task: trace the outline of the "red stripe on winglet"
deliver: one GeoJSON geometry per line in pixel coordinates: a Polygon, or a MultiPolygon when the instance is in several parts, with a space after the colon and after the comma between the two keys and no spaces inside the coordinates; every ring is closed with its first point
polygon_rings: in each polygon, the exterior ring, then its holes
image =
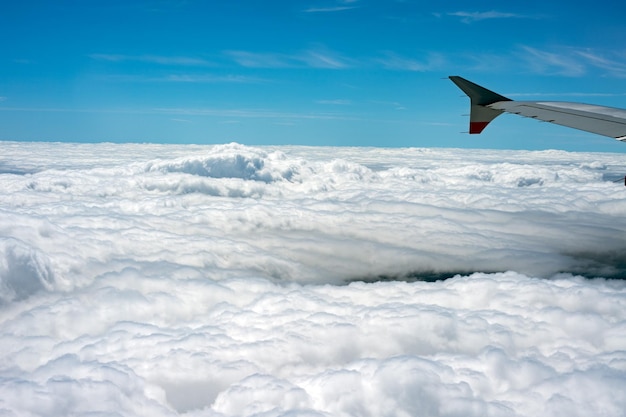
{"type": "Polygon", "coordinates": [[[484,129],[489,123],[490,122],[470,122],[470,134],[477,134],[481,133],[484,129]]]}

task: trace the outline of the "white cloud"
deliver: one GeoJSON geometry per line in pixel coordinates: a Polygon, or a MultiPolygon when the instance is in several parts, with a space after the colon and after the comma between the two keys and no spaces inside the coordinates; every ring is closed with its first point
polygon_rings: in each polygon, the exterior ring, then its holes
{"type": "Polygon", "coordinates": [[[331,105],[337,105],[341,106],[350,105],[352,104],[351,100],[343,99],[333,99],[331,100],[320,100],[314,101],[318,104],[331,105]]]}
{"type": "Polygon", "coordinates": [[[226,51],[225,53],[233,59],[240,65],[245,67],[262,68],[275,68],[288,67],[293,65],[289,56],[283,54],[273,53],[261,53],[245,51],[238,51],[226,51]]]}
{"type": "Polygon", "coordinates": [[[0,163],[0,296],[0,409],[7,415],[109,414],[166,416],[331,415],[438,415],[442,416],[595,415],[620,416],[626,406],[626,356],[624,352],[626,281],[605,279],[625,275],[626,226],[624,189],[610,180],[623,175],[623,157],[619,154],[422,149],[207,146],[15,143],[3,142],[0,163]],[[455,277],[437,282],[392,280],[397,277],[455,277]],[[605,278],[585,279],[574,275],[586,274],[605,278]]]}
{"type": "Polygon", "coordinates": [[[335,6],[333,7],[322,7],[314,8],[316,7],[309,8],[304,10],[304,12],[309,13],[319,13],[338,12],[353,9],[356,7],[344,6],[335,6]]]}
{"type": "Polygon", "coordinates": [[[237,75],[224,75],[218,76],[207,74],[195,74],[191,75],[187,74],[172,74],[167,76],[159,78],[144,78],[144,80],[149,81],[179,82],[184,83],[257,83],[266,82],[266,81],[256,77],[252,77],[237,75]]]}
{"type": "Polygon", "coordinates": [[[552,98],[561,96],[562,97],[621,97],[626,96],[626,93],[605,93],[571,92],[567,93],[553,92],[554,93],[546,92],[535,92],[533,93],[508,93],[506,94],[512,97],[548,97],[552,98]]]}
{"type": "Polygon", "coordinates": [[[383,68],[394,70],[408,71],[423,72],[435,70],[442,67],[445,62],[444,58],[441,54],[435,53],[430,53],[422,60],[416,60],[412,58],[408,58],[402,57],[393,52],[386,52],[383,58],[376,59],[377,63],[382,65],[383,68]]]}
{"type": "Polygon", "coordinates": [[[544,74],[570,76],[582,76],[588,71],[585,63],[581,62],[580,58],[572,55],[570,51],[564,51],[552,52],[540,50],[529,46],[521,46],[521,57],[527,61],[528,65],[534,72],[544,74]]]}
{"type": "Polygon", "coordinates": [[[227,75],[201,74],[189,74],[179,73],[177,74],[148,75],[110,74],[98,77],[98,79],[110,82],[133,83],[202,83],[210,84],[217,83],[228,83],[237,84],[252,83],[256,84],[261,83],[267,83],[267,80],[257,77],[253,77],[231,74],[227,75]]]}
{"type": "Polygon", "coordinates": [[[97,54],[90,54],[89,57],[95,60],[114,62],[124,62],[131,61],[162,65],[171,66],[212,66],[213,64],[205,59],[192,57],[176,56],[141,55],[102,54],[95,53],[97,54]]]}
{"type": "Polygon", "coordinates": [[[24,299],[40,291],[53,289],[54,279],[54,275],[45,256],[35,249],[14,238],[4,238],[0,237],[0,251],[3,255],[0,264],[0,305],[9,302],[24,299]]]}
{"type": "Polygon", "coordinates": [[[458,12],[448,13],[448,15],[462,18],[462,22],[467,23],[472,23],[476,21],[486,20],[491,19],[497,19],[520,18],[529,18],[528,16],[512,13],[494,11],[480,12],[472,12],[460,11],[458,12]]]}
{"type": "Polygon", "coordinates": [[[585,50],[578,50],[573,52],[583,58],[591,66],[602,69],[606,71],[613,76],[621,78],[626,78],[626,63],[623,53],[607,55],[600,52],[585,50]]]}
{"type": "Polygon", "coordinates": [[[255,68],[294,68],[303,67],[327,69],[344,69],[353,66],[353,61],[338,54],[322,46],[318,46],[293,54],[273,53],[264,53],[244,51],[226,51],[225,53],[237,62],[240,66],[255,68]]]}
{"type": "Polygon", "coordinates": [[[595,70],[601,72],[602,76],[607,76],[622,78],[626,77],[626,65],[623,54],[598,50],[599,51],[575,47],[563,47],[544,50],[528,46],[521,46],[516,55],[528,63],[529,68],[537,73],[552,75],[577,76],[581,76],[589,73],[595,70]]]}
{"type": "Polygon", "coordinates": [[[315,49],[310,49],[304,52],[298,59],[307,64],[307,66],[314,68],[339,69],[349,68],[351,65],[350,60],[323,48],[319,48],[315,49]]]}
{"type": "Polygon", "coordinates": [[[305,13],[320,13],[339,12],[354,9],[360,7],[355,3],[358,3],[358,0],[341,0],[337,1],[332,5],[321,7],[310,7],[304,10],[305,13]]]}
{"type": "Polygon", "coordinates": [[[258,118],[277,119],[292,120],[296,119],[307,120],[314,120],[318,119],[327,120],[355,120],[355,116],[339,113],[299,113],[295,112],[291,113],[266,109],[229,109],[207,108],[159,108],[149,111],[153,113],[162,113],[176,115],[195,115],[221,117],[244,118],[258,118]]]}

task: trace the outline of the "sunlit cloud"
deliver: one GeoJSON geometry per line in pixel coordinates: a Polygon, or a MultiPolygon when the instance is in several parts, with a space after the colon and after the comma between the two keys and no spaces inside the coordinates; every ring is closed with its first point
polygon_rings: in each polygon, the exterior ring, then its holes
{"type": "Polygon", "coordinates": [[[396,415],[531,416],[595,415],[622,417],[626,401],[624,334],[626,289],[625,278],[626,223],[623,185],[611,183],[623,175],[623,154],[405,148],[372,148],[220,145],[82,144],[0,142],[0,178],[0,360],[0,410],[7,415],[279,416],[292,415],[396,415]]]}

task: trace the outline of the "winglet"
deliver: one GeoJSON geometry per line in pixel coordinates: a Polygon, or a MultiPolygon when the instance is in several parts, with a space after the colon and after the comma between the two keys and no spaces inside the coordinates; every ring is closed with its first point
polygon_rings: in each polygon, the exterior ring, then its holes
{"type": "Polygon", "coordinates": [[[469,96],[471,102],[470,115],[470,134],[480,134],[490,122],[503,112],[486,106],[501,101],[510,101],[512,100],[467,80],[459,76],[449,76],[450,80],[454,82],[465,94],[469,96]]]}

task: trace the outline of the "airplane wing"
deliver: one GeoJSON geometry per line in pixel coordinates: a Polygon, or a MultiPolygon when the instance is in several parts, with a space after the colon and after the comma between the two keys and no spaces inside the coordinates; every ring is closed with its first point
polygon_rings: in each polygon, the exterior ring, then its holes
{"type": "Polygon", "coordinates": [[[542,101],[515,101],[500,95],[459,76],[448,77],[470,98],[471,105],[470,112],[470,134],[479,134],[494,119],[499,115],[505,112],[532,118],[573,128],[614,138],[621,141],[626,142],[626,110],[622,109],[578,103],[542,101]]]}

